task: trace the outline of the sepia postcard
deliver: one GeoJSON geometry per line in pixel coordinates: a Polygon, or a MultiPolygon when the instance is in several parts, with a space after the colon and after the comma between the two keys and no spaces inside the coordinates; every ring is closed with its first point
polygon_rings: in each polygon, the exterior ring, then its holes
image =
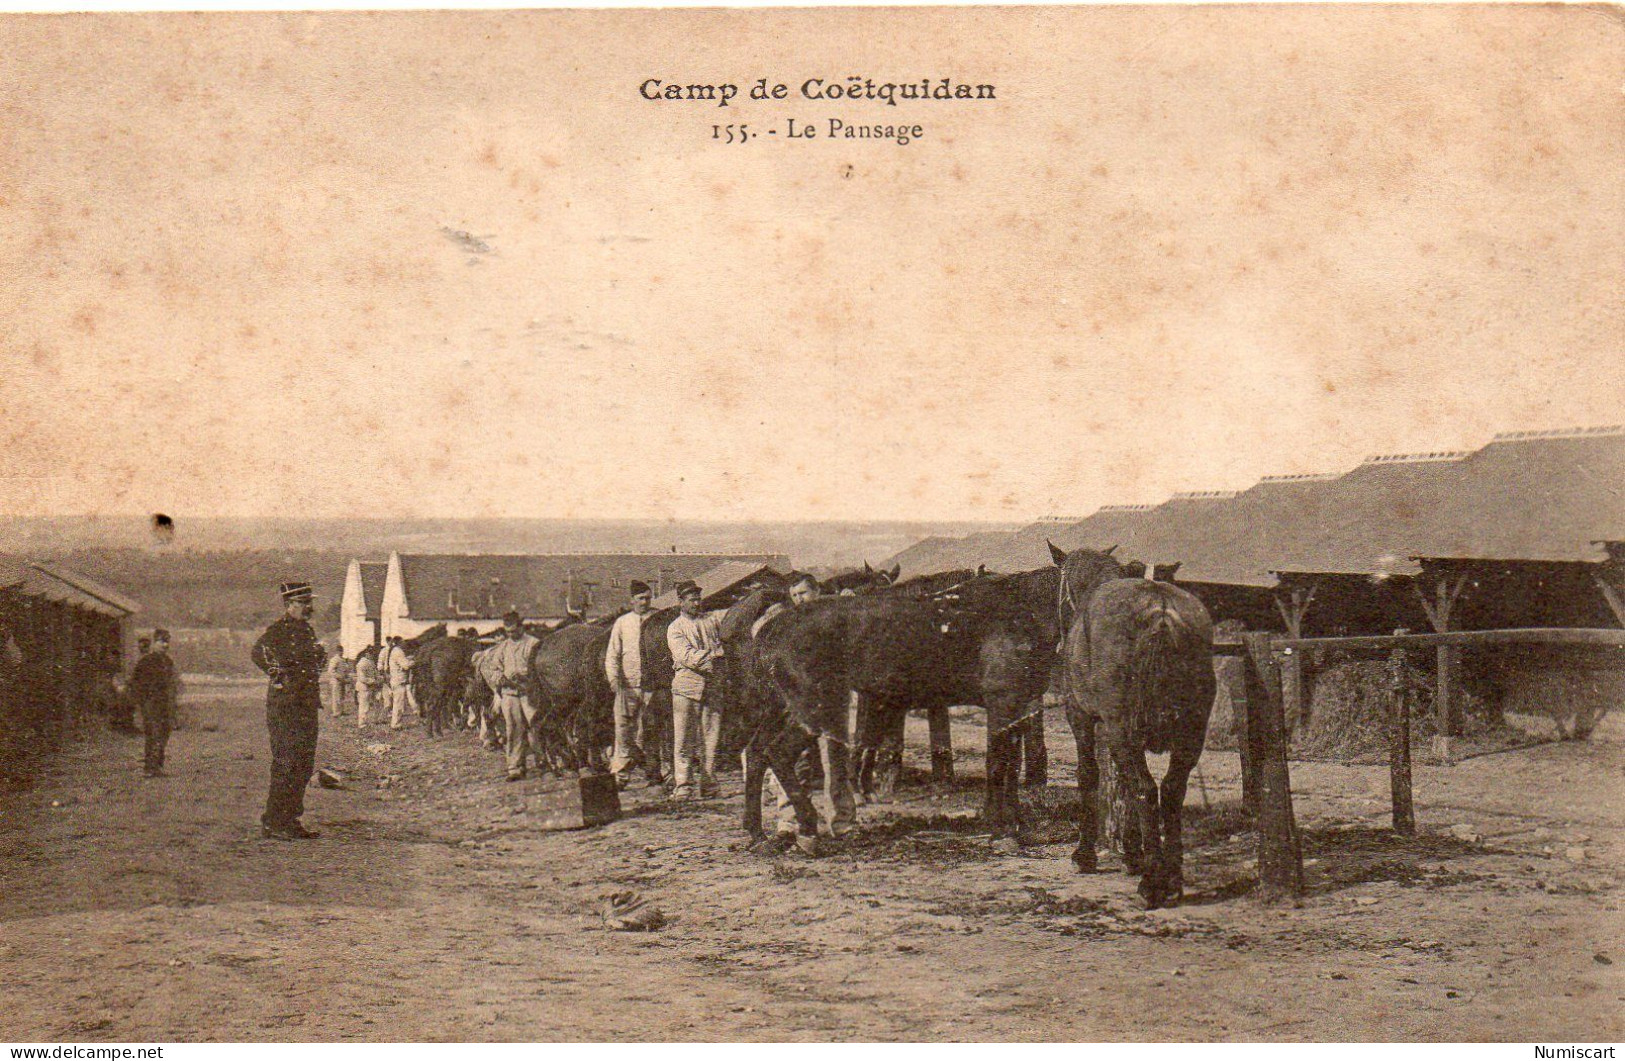
{"type": "Polygon", "coordinates": [[[1625,724],[1625,97],[1625,17],[1612,5],[1152,5],[0,14],[0,1036],[15,1058],[160,1058],[243,1043],[1023,1042],[1521,1044],[1516,1056],[1592,1061],[1625,1036],[1625,724]]]}

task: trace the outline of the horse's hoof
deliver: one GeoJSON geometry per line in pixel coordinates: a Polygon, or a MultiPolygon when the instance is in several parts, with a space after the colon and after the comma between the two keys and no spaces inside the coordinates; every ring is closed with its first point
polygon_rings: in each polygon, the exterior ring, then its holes
{"type": "Polygon", "coordinates": [[[753,855],[763,857],[778,857],[796,844],[793,834],[777,833],[772,836],[759,838],[749,845],[748,852],[753,855]]]}
{"type": "Polygon", "coordinates": [[[823,852],[823,842],[819,836],[807,836],[797,835],[794,842],[795,849],[808,858],[819,858],[823,852]]]}

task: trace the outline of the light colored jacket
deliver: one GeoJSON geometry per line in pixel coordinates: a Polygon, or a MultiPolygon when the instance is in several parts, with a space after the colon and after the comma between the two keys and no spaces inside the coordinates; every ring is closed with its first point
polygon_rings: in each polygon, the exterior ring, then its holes
{"type": "Polygon", "coordinates": [[[711,612],[692,619],[681,614],[668,627],[668,643],[674,662],[672,693],[694,700],[703,698],[707,677],[711,672],[714,660],[722,655],[720,624],[724,612],[711,612]]]}
{"type": "Polygon", "coordinates": [[[502,678],[501,663],[495,652],[495,645],[481,650],[475,654],[472,661],[479,675],[493,693],[497,692],[501,684],[502,678]]]}
{"type": "Polygon", "coordinates": [[[358,684],[368,687],[377,687],[381,681],[377,661],[371,653],[365,653],[355,662],[355,676],[358,684]]]}
{"type": "Polygon", "coordinates": [[[500,685],[522,690],[530,675],[530,657],[539,640],[526,632],[518,640],[507,638],[495,644],[489,651],[490,655],[488,665],[499,677],[500,685]]]}
{"type": "Polygon", "coordinates": [[[630,611],[617,619],[612,626],[605,659],[605,671],[612,687],[641,688],[641,629],[646,617],[630,611]]]}
{"type": "Polygon", "coordinates": [[[391,686],[403,686],[407,684],[409,672],[413,662],[407,651],[402,646],[392,646],[388,656],[387,667],[387,672],[391,686]]]}

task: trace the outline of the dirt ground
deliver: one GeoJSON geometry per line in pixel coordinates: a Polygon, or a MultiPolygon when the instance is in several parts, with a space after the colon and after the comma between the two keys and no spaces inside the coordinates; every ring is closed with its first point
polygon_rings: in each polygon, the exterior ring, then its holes
{"type": "MultiPolygon", "coordinates": [[[[43,767],[33,788],[0,796],[0,966],[6,985],[0,1041],[364,1040],[1474,1040],[1611,1041],[1625,1037],[1625,963],[1618,870],[1625,845],[1625,728],[1608,719],[1591,744],[1553,744],[1416,772],[1420,837],[1403,844],[1386,831],[1387,769],[1296,762],[1292,776],[1311,892],[1297,908],[1260,908],[1251,896],[1253,840],[1240,819],[1235,756],[1210,753],[1189,798],[1186,905],[1146,915],[1121,872],[1077,876],[1059,820],[1046,846],[999,854],[976,831],[979,726],[956,725],[962,783],[947,794],[910,786],[895,803],[862,808],[863,836],[823,859],[753,857],[738,850],[739,779],[727,777],[723,802],[672,807],[640,788],[624,794],[625,818],[595,831],[541,834],[527,822],[534,786],[504,784],[499,760],[464,733],[440,740],[325,718],[318,762],[349,774],[345,790],[311,789],[306,821],[324,834],[305,844],[261,840],[257,825],[269,764],[261,693],[242,686],[191,693],[191,727],[173,738],[167,779],[141,777],[139,739],[98,733],[43,767]],[[598,917],[603,895],[634,888],[672,919],[657,933],[608,933],[598,917]]],[[[1041,801],[1065,809],[1072,776],[1071,739],[1051,720],[1052,785],[1041,801]]]]}

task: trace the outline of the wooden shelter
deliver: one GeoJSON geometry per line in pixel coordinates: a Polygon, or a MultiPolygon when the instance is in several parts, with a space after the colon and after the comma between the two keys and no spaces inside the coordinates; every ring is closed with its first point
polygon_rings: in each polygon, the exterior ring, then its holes
{"type": "Polygon", "coordinates": [[[135,601],[85,576],[55,565],[12,558],[0,558],[0,759],[12,759],[31,750],[49,750],[59,746],[66,734],[93,715],[98,702],[109,690],[111,677],[127,664],[132,654],[126,620],[141,608],[135,601]]]}

